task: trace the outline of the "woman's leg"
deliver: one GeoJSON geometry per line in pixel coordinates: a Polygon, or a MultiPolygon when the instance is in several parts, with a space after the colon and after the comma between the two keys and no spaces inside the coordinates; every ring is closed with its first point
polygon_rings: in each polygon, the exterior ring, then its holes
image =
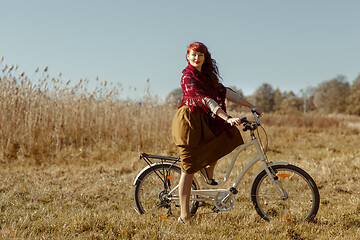
{"type": "Polygon", "coordinates": [[[192,182],[194,174],[190,174],[183,172],[181,174],[179,185],[179,200],[181,213],[180,216],[182,220],[186,222],[187,221],[191,218],[190,213],[190,206],[189,208],[190,202],[190,197],[192,182]]]}
{"type": "Polygon", "coordinates": [[[214,172],[215,166],[217,162],[217,161],[214,162],[205,167],[206,172],[209,179],[214,179],[214,172]]]}

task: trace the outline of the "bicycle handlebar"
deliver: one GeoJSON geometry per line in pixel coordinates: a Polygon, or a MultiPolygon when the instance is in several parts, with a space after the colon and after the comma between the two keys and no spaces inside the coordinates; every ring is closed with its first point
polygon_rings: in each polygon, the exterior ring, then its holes
{"type": "Polygon", "coordinates": [[[263,114],[258,113],[256,110],[251,110],[252,114],[253,113],[255,121],[258,125],[262,125],[262,123],[260,119],[260,118],[263,114]]]}
{"type": "Polygon", "coordinates": [[[243,129],[244,131],[251,130],[255,130],[257,127],[258,126],[262,125],[260,118],[263,114],[259,114],[256,110],[252,110],[252,113],[254,117],[255,121],[250,121],[245,117],[241,118],[240,121],[242,125],[243,123],[244,129],[243,129]]]}

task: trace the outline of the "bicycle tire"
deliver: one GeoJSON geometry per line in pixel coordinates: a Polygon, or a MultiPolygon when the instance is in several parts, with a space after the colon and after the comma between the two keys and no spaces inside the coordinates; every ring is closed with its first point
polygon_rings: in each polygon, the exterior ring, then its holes
{"type": "Polygon", "coordinates": [[[276,183],[280,182],[283,187],[288,194],[288,198],[284,199],[280,197],[274,185],[267,174],[265,170],[264,170],[257,176],[252,185],[251,190],[251,199],[258,214],[264,219],[268,221],[272,220],[301,222],[306,221],[312,221],[318,212],[320,200],[320,195],[316,184],[310,175],[300,168],[293,165],[276,165],[271,167],[271,168],[275,174],[276,183]]]}
{"type": "MultiPolygon", "coordinates": [[[[161,164],[152,166],[140,175],[135,185],[134,194],[134,200],[137,211],[141,214],[148,213],[156,215],[163,218],[176,217],[180,216],[180,210],[179,201],[171,199],[172,196],[168,195],[168,194],[174,187],[178,185],[180,179],[181,169],[179,166],[168,163],[163,163],[161,164]],[[165,178],[166,182],[161,178],[165,178]]],[[[199,203],[198,201],[192,201],[190,204],[190,212],[193,216],[198,209],[199,203]]],[[[194,180],[192,183],[192,189],[199,189],[194,180]]],[[[173,195],[178,197],[178,191],[176,188],[173,195]]]]}

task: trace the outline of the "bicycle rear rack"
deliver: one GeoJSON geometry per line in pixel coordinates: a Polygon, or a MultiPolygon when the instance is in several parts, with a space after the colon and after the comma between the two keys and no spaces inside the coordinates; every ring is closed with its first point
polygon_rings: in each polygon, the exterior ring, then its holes
{"type": "Polygon", "coordinates": [[[142,159],[150,166],[154,163],[156,162],[151,160],[152,159],[156,159],[161,160],[162,164],[165,161],[169,161],[174,163],[172,164],[175,164],[180,161],[180,158],[166,156],[154,155],[149,154],[145,153],[141,153],[140,158],[141,159],[142,159]]]}

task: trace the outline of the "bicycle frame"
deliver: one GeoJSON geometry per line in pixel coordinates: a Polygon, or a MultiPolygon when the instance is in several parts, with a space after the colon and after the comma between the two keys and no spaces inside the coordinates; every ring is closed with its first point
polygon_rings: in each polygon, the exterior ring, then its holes
{"type": "MultiPolygon", "coordinates": [[[[269,162],[263,150],[259,140],[256,137],[254,133],[255,128],[249,128],[252,140],[239,147],[234,154],[224,178],[218,185],[209,185],[204,178],[200,177],[200,181],[205,189],[191,189],[190,200],[193,201],[212,201],[221,193],[226,194],[226,196],[221,198],[221,203],[226,203],[232,196],[232,195],[237,193],[237,187],[244,176],[257,162],[261,161],[264,167],[253,177],[253,181],[261,171],[265,170],[270,179],[273,183],[277,192],[281,198],[285,199],[289,196],[279,182],[275,182],[274,174],[272,172],[271,167],[277,165],[287,165],[290,163],[284,162],[279,162],[275,163],[269,162]],[[232,173],[235,163],[239,155],[242,151],[250,146],[254,146],[256,150],[257,154],[241,171],[229,189],[220,188],[229,181],[230,174],[232,173]]],[[[136,183],[139,176],[147,169],[156,164],[163,164],[164,162],[168,162],[173,165],[178,164],[179,158],[167,157],[143,154],[140,156],[147,162],[148,166],[141,171],[135,179],[134,184],[136,183]],[[147,158],[154,158],[159,159],[162,161],[153,163],[147,158]]],[[[179,200],[178,191],[178,184],[168,194],[170,200],[179,200]]],[[[254,111],[255,123],[261,123],[254,111]]],[[[197,178],[194,176],[194,180],[197,186],[198,185],[197,178]]]]}

